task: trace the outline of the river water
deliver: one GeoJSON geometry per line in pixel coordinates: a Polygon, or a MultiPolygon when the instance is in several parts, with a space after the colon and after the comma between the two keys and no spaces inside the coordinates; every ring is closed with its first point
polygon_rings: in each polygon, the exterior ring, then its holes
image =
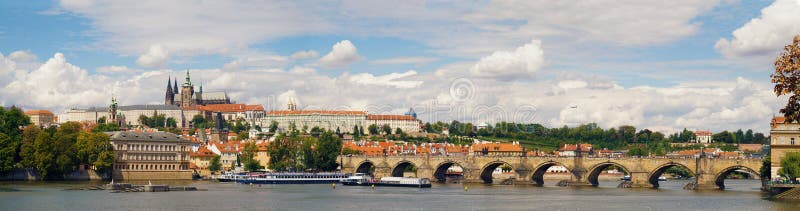
{"type": "MultiPolygon", "coordinates": [[[[436,184],[430,189],[387,187],[357,187],[337,185],[335,189],[329,185],[272,185],[254,186],[206,181],[154,181],[153,184],[166,184],[199,187],[208,191],[145,193],[110,193],[106,191],[65,191],[66,188],[82,187],[100,184],[84,182],[0,182],[0,210],[237,210],[241,209],[250,210],[800,210],[800,202],[771,201],[765,199],[759,188],[760,183],[756,180],[729,180],[725,181],[728,189],[721,191],[690,191],[681,189],[687,180],[664,181],[659,189],[624,189],[616,188],[618,181],[601,181],[600,187],[555,187],[555,181],[549,181],[542,187],[527,185],[496,185],[468,184],[468,191],[464,190],[464,184],[436,184]]],[[[134,181],[133,184],[144,184],[148,181],[134,181]]]]}

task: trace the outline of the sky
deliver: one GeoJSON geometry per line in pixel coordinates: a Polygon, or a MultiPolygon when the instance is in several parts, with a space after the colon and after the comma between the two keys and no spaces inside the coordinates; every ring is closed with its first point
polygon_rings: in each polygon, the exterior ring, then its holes
{"type": "Polygon", "coordinates": [[[772,61],[800,30],[800,0],[693,0],[499,1],[264,1],[146,0],[134,1],[66,0],[58,1],[0,1],[0,105],[49,110],[62,114],[66,109],[107,105],[113,95],[123,104],[163,104],[167,80],[176,78],[183,83],[187,69],[194,84],[202,84],[205,91],[226,91],[237,103],[262,104],[269,110],[285,109],[287,100],[293,97],[301,109],[365,110],[374,114],[401,114],[413,107],[422,121],[461,121],[492,124],[501,121],[540,123],[551,127],[572,126],[594,122],[604,128],[628,125],[664,132],[686,129],[718,131],[743,128],[768,133],[770,120],[786,102],[786,97],[775,97],[769,76],[773,68],[772,61]]]}

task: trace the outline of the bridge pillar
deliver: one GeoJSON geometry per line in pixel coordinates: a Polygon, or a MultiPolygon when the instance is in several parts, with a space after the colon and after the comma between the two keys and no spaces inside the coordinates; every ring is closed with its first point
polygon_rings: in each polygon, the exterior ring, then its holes
{"type": "Polygon", "coordinates": [[[433,181],[435,181],[435,179],[434,175],[435,169],[434,169],[429,166],[421,166],[423,167],[418,167],[416,173],[416,177],[421,178],[428,178],[432,180],[433,181]]]}
{"type": "Polygon", "coordinates": [[[695,184],[689,189],[698,190],[710,190],[719,189],[716,183],[716,172],[713,171],[713,162],[711,162],[711,159],[705,157],[696,158],[696,167],[695,184]]]}
{"type": "Polygon", "coordinates": [[[630,187],[633,188],[651,188],[654,186],[650,183],[649,178],[649,173],[647,172],[630,172],[630,187]]]}

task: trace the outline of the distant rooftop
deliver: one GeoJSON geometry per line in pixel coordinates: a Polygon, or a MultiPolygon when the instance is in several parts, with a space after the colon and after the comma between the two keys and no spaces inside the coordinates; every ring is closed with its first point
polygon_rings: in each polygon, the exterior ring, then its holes
{"type": "Polygon", "coordinates": [[[185,141],[189,141],[184,139],[180,139],[176,134],[165,132],[149,132],[127,131],[118,131],[114,132],[109,132],[105,133],[110,136],[110,140],[113,141],[117,140],[124,141],[185,141]]]}

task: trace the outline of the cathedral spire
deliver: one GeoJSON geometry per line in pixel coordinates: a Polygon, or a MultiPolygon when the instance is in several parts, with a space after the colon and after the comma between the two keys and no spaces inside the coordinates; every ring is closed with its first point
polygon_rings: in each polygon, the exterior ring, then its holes
{"type": "Polygon", "coordinates": [[[189,70],[187,68],[186,72],[186,76],[184,86],[191,86],[192,84],[190,78],[189,70]]]}
{"type": "Polygon", "coordinates": [[[175,77],[173,83],[174,84],[173,89],[173,94],[178,94],[179,92],[179,90],[177,84],[177,77],[175,77]]]}
{"type": "Polygon", "coordinates": [[[177,92],[177,90],[174,90],[173,92],[171,78],[168,78],[168,81],[165,96],[165,105],[172,105],[173,100],[175,92],[177,92]]]}

